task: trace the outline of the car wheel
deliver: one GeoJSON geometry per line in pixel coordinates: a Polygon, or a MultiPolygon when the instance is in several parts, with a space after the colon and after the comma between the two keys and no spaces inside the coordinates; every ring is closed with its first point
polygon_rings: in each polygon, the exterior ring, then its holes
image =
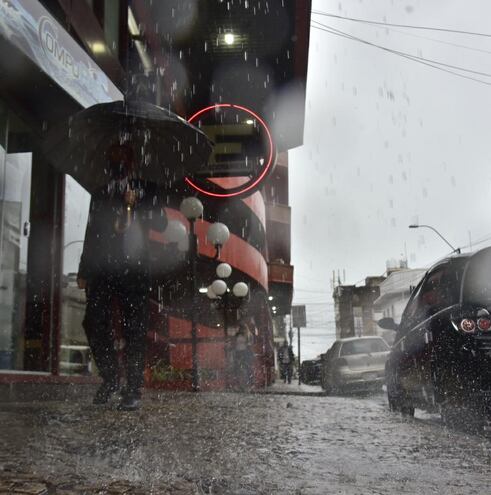
{"type": "Polygon", "coordinates": [[[321,373],[320,381],[320,385],[323,390],[326,390],[327,383],[325,378],[324,373],[321,373]]]}
{"type": "Polygon", "coordinates": [[[448,427],[453,428],[459,425],[461,416],[457,414],[457,408],[453,405],[446,403],[441,405],[440,410],[442,421],[444,425],[448,427]]]}
{"type": "Polygon", "coordinates": [[[403,416],[405,416],[414,417],[415,409],[412,405],[405,404],[400,407],[400,411],[403,416]]]}
{"type": "Polygon", "coordinates": [[[390,411],[399,412],[401,407],[399,396],[397,392],[397,388],[395,380],[393,376],[389,374],[386,368],[386,386],[388,402],[390,411]]]}
{"type": "Polygon", "coordinates": [[[396,384],[395,379],[389,375],[386,375],[386,379],[387,395],[389,405],[389,409],[394,412],[398,412],[405,416],[414,416],[415,409],[405,398],[403,393],[396,384]]]}
{"type": "Polygon", "coordinates": [[[327,395],[330,395],[334,393],[335,391],[335,387],[332,382],[329,378],[325,378],[323,387],[327,395]]]}
{"type": "Polygon", "coordinates": [[[394,412],[398,412],[404,416],[413,417],[415,412],[415,408],[411,405],[406,402],[402,401],[399,397],[396,397],[388,393],[388,399],[389,407],[390,411],[394,412]]]}
{"type": "Polygon", "coordinates": [[[399,400],[388,390],[387,393],[389,408],[390,411],[395,412],[399,412],[401,407],[399,400]]]}

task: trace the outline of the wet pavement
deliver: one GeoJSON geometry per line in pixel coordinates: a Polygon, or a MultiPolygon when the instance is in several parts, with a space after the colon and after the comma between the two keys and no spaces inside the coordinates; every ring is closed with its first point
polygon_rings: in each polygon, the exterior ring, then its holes
{"type": "Polygon", "coordinates": [[[273,384],[264,389],[260,389],[258,392],[267,394],[290,395],[318,396],[325,396],[325,391],[318,385],[309,385],[301,383],[299,384],[297,380],[289,384],[282,381],[277,381],[273,384]]]}
{"type": "Polygon", "coordinates": [[[218,393],[147,394],[141,412],[123,413],[111,408],[94,407],[86,401],[5,403],[0,405],[0,493],[49,494],[206,494],[344,494],[488,494],[491,475],[491,441],[486,438],[444,428],[437,416],[418,414],[415,419],[406,419],[387,411],[384,395],[343,397],[218,393]]]}

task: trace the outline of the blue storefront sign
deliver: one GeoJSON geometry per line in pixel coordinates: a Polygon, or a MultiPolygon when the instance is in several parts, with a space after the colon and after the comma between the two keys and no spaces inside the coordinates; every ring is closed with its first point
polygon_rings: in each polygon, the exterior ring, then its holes
{"type": "Polygon", "coordinates": [[[0,34],[18,48],[48,75],[83,107],[88,107],[97,103],[109,102],[123,99],[123,95],[105,74],[89,56],[37,0],[0,0],[0,34]]]}

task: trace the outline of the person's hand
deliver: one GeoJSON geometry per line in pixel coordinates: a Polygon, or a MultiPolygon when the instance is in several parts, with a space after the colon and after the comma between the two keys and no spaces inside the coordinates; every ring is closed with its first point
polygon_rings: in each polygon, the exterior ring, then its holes
{"type": "Polygon", "coordinates": [[[133,206],[135,205],[136,201],[136,192],[133,190],[127,190],[124,195],[124,201],[126,205],[134,207],[133,206]]]}
{"type": "Polygon", "coordinates": [[[78,288],[82,290],[86,289],[87,283],[86,279],[81,278],[77,278],[77,282],[78,288]]]}

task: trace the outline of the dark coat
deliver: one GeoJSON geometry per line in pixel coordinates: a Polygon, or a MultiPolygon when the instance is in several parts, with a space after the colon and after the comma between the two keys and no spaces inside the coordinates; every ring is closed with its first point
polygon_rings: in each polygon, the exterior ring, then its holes
{"type": "Polygon", "coordinates": [[[163,198],[155,184],[139,180],[131,180],[129,186],[137,192],[137,200],[135,205],[129,213],[124,202],[124,196],[129,181],[123,180],[114,182],[92,195],[83,251],[79,267],[78,277],[89,281],[97,276],[137,274],[144,277],[149,276],[150,272],[149,236],[149,230],[164,231],[167,225],[167,220],[163,205],[163,198]],[[131,219],[128,227],[128,212],[131,219]]]}
{"type": "Polygon", "coordinates": [[[287,346],[283,345],[279,348],[278,353],[278,358],[280,365],[283,365],[283,357],[288,354],[289,360],[288,366],[292,366],[293,365],[295,358],[295,356],[293,352],[292,346],[287,346]]]}

